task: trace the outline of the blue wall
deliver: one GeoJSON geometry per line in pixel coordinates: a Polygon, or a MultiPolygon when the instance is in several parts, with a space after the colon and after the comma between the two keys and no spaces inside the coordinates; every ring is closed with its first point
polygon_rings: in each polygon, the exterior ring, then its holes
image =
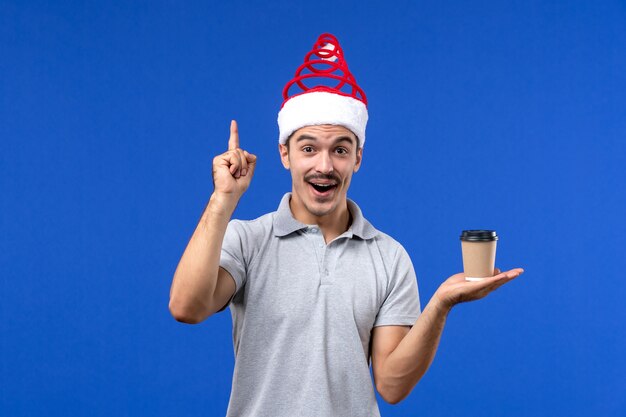
{"type": "Polygon", "coordinates": [[[233,363],[230,316],[227,311],[194,326],[177,323],[167,309],[172,274],[211,193],[211,157],[226,150],[229,119],[239,120],[242,147],[258,155],[258,167],[251,188],[241,201],[235,217],[251,219],[274,209],[291,182],[278,160],[276,117],[283,87],[320,33],[330,31],[340,39],[350,67],[369,98],[370,120],[362,170],[355,176],[350,193],[372,223],[404,244],[415,263],[423,306],[445,278],[462,270],[458,233],[467,228],[494,228],[500,235],[497,264],[502,270],[522,266],[526,273],[480,302],[460,305],[452,311],[434,364],[410,396],[396,407],[380,403],[383,416],[619,416],[626,412],[624,298],[626,291],[624,166],[626,162],[626,4],[618,1],[339,2],[321,6],[310,2],[178,1],[96,2],[0,1],[0,416],[221,416],[227,408],[233,363]]]}

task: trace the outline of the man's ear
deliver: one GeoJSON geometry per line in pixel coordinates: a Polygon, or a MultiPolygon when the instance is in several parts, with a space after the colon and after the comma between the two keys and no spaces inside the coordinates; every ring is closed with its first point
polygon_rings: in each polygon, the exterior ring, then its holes
{"type": "Polygon", "coordinates": [[[282,144],[279,144],[279,152],[281,160],[282,163],[285,169],[290,169],[288,151],[289,153],[289,150],[287,146],[282,144]]]}
{"type": "Polygon", "coordinates": [[[362,147],[357,149],[356,162],[353,172],[356,173],[359,169],[361,165],[363,152],[363,148],[362,147]]]}

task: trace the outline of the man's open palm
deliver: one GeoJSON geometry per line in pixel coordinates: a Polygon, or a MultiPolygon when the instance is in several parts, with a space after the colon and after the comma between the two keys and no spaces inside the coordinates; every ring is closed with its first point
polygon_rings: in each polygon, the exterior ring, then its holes
{"type": "Polygon", "coordinates": [[[502,273],[498,268],[495,268],[493,277],[489,277],[485,278],[481,281],[466,281],[464,273],[455,274],[442,283],[435,293],[435,295],[445,305],[450,308],[459,303],[481,299],[504,284],[513,280],[525,271],[521,268],[516,268],[502,273]]]}

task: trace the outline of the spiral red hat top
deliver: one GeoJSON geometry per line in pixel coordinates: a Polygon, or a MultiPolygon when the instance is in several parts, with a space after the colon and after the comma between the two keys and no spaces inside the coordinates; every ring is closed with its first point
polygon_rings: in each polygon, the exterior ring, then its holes
{"type": "Polygon", "coordinates": [[[343,51],[336,37],[328,33],[324,33],[318,37],[311,51],[307,53],[302,64],[297,68],[294,78],[287,83],[283,90],[283,103],[281,109],[289,99],[304,93],[320,91],[343,95],[354,98],[367,105],[367,99],[363,90],[359,87],[346,62],[343,51]],[[293,87],[299,87],[301,91],[294,94],[289,95],[289,90],[293,87]],[[327,84],[336,84],[331,87],[327,84]]]}
{"type": "Polygon", "coordinates": [[[359,145],[363,146],[365,139],[365,130],[368,119],[367,100],[365,93],[359,86],[349,69],[342,49],[335,36],[325,33],[319,36],[313,47],[306,55],[302,64],[297,68],[294,78],[287,83],[283,90],[283,102],[278,114],[279,136],[279,144],[285,144],[291,134],[302,127],[316,125],[340,125],[352,131],[359,140],[359,145]]]}

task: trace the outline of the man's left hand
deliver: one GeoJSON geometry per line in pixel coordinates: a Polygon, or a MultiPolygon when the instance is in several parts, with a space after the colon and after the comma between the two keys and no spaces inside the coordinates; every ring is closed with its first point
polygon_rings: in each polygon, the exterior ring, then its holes
{"type": "Polygon", "coordinates": [[[480,281],[466,281],[464,273],[459,273],[452,276],[442,283],[433,296],[441,303],[443,307],[449,310],[455,305],[464,302],[477,300],[483,298],[493,291],[516,278],[525,271],[521,268],[516,268],[502,273],[498,268],[495,268],[493,277],[487,277],[480,281]]]}

